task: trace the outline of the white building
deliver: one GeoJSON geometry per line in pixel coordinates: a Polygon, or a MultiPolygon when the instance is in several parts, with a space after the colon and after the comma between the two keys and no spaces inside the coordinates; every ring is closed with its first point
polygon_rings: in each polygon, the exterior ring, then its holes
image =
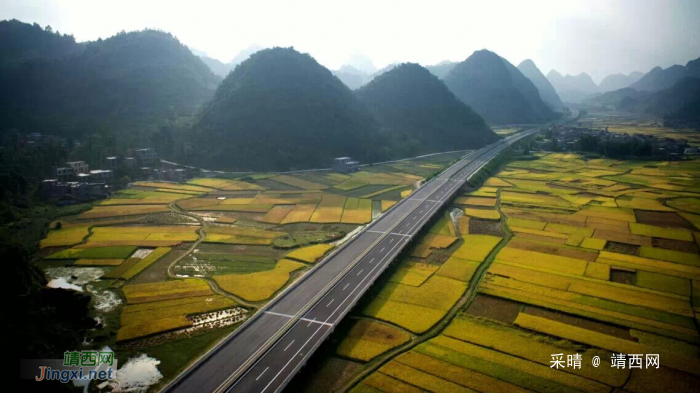
{"type": "Polygon", "coordinates": [[[340,157],[334,159],[333,168],[334,172],[345,173],[351,173],[359,171],[359,161],[354,161],[349,157],[340,157]]]}

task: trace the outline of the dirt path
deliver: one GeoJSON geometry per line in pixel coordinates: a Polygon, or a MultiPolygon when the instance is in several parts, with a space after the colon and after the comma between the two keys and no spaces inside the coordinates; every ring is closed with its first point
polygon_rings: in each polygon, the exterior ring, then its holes
{"type": "MultiPolygon", "coordinates": [[[[206,222],[199,216],[187,212],[178,207],[175,202],[171,202],[167,207],[174,213],[196,219],[201,227],[198,233],[198,238],[185,253],[171,262],[167,269],[167,275],[171,278],[180,278],[172,272],[172,270],[176,264],[186,257],[193,253],[196,248],[202,243],[206,236],[206,222]]],[[[208,277],[204,279],[210,287],[212,291],[220,295],[225,296],[233,300],[238,304],[251,308],[257,309],[262,305],[258,302],[254,303],[249,302],[239,297],[222,290],[215,281],[208,277]]]]}

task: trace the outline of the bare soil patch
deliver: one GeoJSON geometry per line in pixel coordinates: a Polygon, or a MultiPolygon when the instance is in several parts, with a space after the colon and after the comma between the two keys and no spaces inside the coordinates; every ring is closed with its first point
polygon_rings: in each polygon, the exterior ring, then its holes
{"type": "Polygon", "coordinates": [[[475,316],[487,318],[509,324],[514,322],[523,306],[523,304],[515,301],[479,294],[474,299],[465,312],[475,316]]]}
{"type": "Polygon", "coordinates": [[[694,229],[693,225],[675,212],[662,212],[639,210],[634,210],[637,222],[645,224],[667,227],[677,227],[681,228],[694,229]]]}
{"type": "Polygon", "coordinates": [[[638,245],[634,245],[630,244],[617,242],[613,241],[608,241],[605,247],[605,251],[608,251],[622,254],[633,255],[638,255],[639,247],[638,245]]]}
{"type": "Polygon", "coordinates": [[[492,221],[484,220],[480,219],[470,218],[469,225],[469,234],[479,234],[490,235],[494,236],[505,237],[505,234],[502,229],[499,221],[492,221]]]}
{"type": "Polygon", "coordinates": [[[652,244],[651,237],[622,233],[618,231],[612,231],[596,229],[593,236],[595,238],[608,240],[610,242],[622,243],[631,245],[642,246],[651,246],[652,244]]]}
{"type": "Polygon", "coordinates": [[[622,270],[614,268],[611,268],[610,273],[610,277],[611,281],[628,285],[635,285],[636,279],[636,272],[626,271],[628,270],[622,270]]]}
{"type": "Polygon", "coordinates": [[[509,247],[523,250],[532,251],[578,259],[585,260],[591,262],[597,258],[598,252],[590,252],[579,249],[570,248],[549,244],[531,242],[517,237],[511,240],[508,244],[509,247]]]}
{"type": "Polygon", "coordinates": [[[674,240],[668,239],[654,238],[652,242],[654,247],[662,248],[670,250],[685,252],[690,253],[698,253],[698,249],[695,243],[686,241],[674,240]]]}

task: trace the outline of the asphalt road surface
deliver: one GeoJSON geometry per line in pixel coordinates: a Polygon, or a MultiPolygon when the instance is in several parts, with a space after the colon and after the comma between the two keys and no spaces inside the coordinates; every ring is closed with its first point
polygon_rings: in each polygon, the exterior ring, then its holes
{"type": "Polygon", "coordinates": [[[163,390],[169,392],[280,392],[377,278],[430,218],[445,205],[468,178],[510,144],[537,131],[532,129],[511,136],[467,155],[461,160],[422,186],[381,216],[338,250],[325,259],[271,302],[248,321],[191,366],[163,390]]]}

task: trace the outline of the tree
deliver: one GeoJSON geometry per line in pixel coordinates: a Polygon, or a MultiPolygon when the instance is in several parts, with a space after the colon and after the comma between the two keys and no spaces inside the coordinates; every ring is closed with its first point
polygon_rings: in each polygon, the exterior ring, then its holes
{"type": "Polygon", "coordinates": [[[62,223],[63,222],[59,221],[55,224],[55,230],[61,230],[62,228],[62,223]]]}

